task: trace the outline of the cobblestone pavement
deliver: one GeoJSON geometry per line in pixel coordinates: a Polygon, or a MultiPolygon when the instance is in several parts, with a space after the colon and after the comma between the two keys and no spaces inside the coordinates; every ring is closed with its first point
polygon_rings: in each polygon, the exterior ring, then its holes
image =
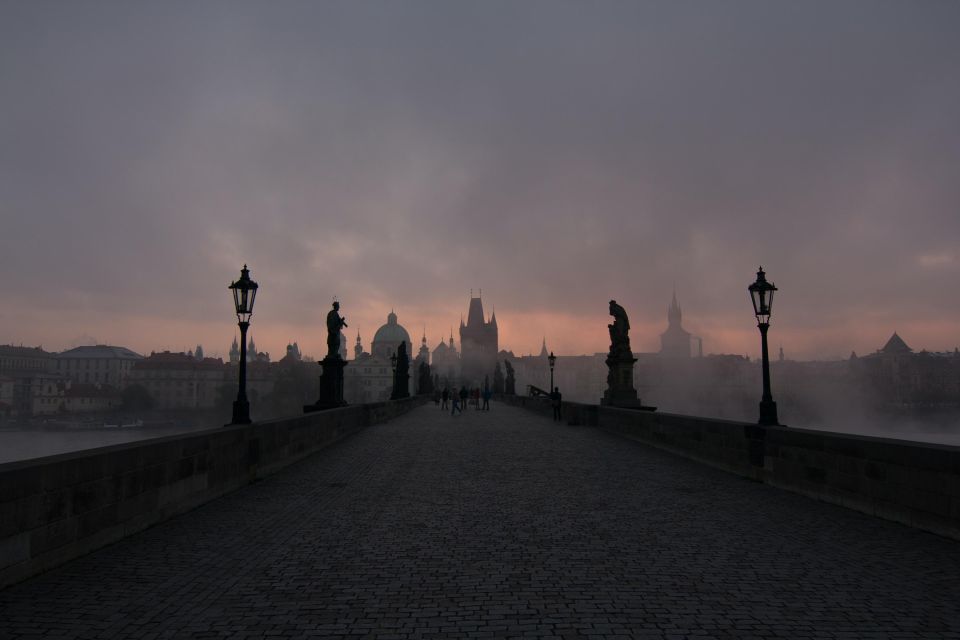
{"type": "Polygon", "coordinates": [[[488,414],[470,410],[455,418],[429,405],[389,423],[371,427],[332,448],[263,481],[35,579],[0,592],[0,638],[432,637],[749,638],[960,638],[960,543],[753,483],[591,428],[558,426],[538,416],[496,403],[488,414]]]}

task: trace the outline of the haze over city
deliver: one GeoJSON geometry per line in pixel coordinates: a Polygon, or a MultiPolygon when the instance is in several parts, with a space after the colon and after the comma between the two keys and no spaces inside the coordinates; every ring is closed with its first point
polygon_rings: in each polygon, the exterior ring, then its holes
{"type": "Polygon", "coordinates": [[[960,302],[954,292],[960,270],[960,41],[956,36],[960,6],[954,2],[496,3],[231,3],[5,3],[0,10],[0,219],[0,299],[0,341],[59,350],[87,341],[126,345],[142,353],[203,347],[224,357],[237,328],[226,288],[246,262],[261,288],[251,332],[260,348],[280,354],[293,339],[310,355],[324,352],[323,316],[338,295],[353,338],[358,330],[366,343],[392,308],[417,340],[424,327],[431,347],[457,329],[471,290],[482,290],[486,310],[497,309],[501,345],[518,353],[538,352],[543,337],[558,354],[605,352],[608,299],[615,298],[630,312],[634,349],[655,350],[674,288],[683,307],[685,326],[712,352],[756,355],[760,347],[746,288],[761,263],[779,288],[770,339],[795,359],[833,358],[874,351],[896,330],[914,349],[951,350],[960,342],[960,302]]]}

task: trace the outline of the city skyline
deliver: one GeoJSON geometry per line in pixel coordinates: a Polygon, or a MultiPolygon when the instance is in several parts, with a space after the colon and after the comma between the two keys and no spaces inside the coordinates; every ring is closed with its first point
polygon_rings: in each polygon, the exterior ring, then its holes
{"type": "Polygon", "coordinates": [[[250,333],[271,351],[296,339],[307,353],[322,353],[324,316],[334,295],[342,299],[352,334],[371,335],[393,307],[414,335],[426,324],[431,348],[459,322],[471,286],[500,311],[501,344],[519,353],[537,352],[543,336],[557,353],[596,353],[608,348],[606,304],[613,297],[630,312],[636,351],[655,351],[673,289],[685,311],[685,328],[703,339],[706,352],[757,355],[760,346],[746,290],[760,264],[780,287],[769,338],[796,359],[834,358],[875,350],[896,330],[915,348],[952,349],[960,342],[960,299],[951,295],[960,274],[960,109],[958,4],[865,2],[786,5],[746,2],[582,6],[575,3],[274,5],[243,3],[138,6],[7,3],[0,10],[0,77],[9,88],[0,115],[0,261],[7,277],[0,281],[0,342],[65,349],[85,335],[147,351],[209,345],[224,354],[236,331],[226,288],[246,262],[262,287],[250,333]]]}
{"type": "MultiPolygon", "coordinates": [[[[141,349],[136,346],[87,334],[78,336],[61,348],[50,342],[29,343],[5,341],[1,345],[42,348],[50,352],[60,352],[81,346],[108,345],[128,347],[143,355],[166,352],[181,353],[191,352],[198,346],[202,346],[205,357],[219,358],[229,362],[230,343],[239,338],[236,331],[225,348],[217,341],[195,341],[180,345],[162,344],[158,347],[141,349]]],[[[278,361],[286,352],[286,347],[293,344],[308,345],[300,347],[304,357],[315,359],[325,348],[323,341],[293,337],[277,342],[259,337],[252,329],[246,338],[256,343],[258,352],[270,353],[272,361],[278,361]]],[[[421,337],[425,336],[431,354],[441,341],[448,344],[451,334],[460,349],[459,322],[444,331],[433,333],[423,326],[417,331],[414,324],[401,320],[397,322],[409,331],[415,349],[419,347],[421,337]]],[[[660,337],[669,324],[665,313],[663,323],[644,323],[638,328],[647,334],[637,334],[635,353],[657,353],[661,350],[660,337]]],[[[555,346],[545,333],[533,347],[518,349],[512,345],[501,343],[500,350],[514,353],[518,357],[539,354],[544,344],[559,356],[594,355],[606,352],[606,346],[591,352],[566,352],[555,346]]],[[[861,349],[852,348],[832,356],[805,358],[788,354],[787,359],[793,360],[826,361],[847,359],[853,353],[864,355],[879,352],[893,334],[902,335],[895,328],[874,344],[861,349]]],[[[374,333],[387,321],[385,316],[379,324],[370,325],[369,332],[352,326],[346,330],[348,358],[352,359],[353,349],[358,332],[365,351],[369,349],[374,333]]],[[[933,346],[917,342],[908,334],[905,339],[914,352],[944,353],[956,350],[958,345],[933,346]]],[[[703,347],[703,355],[743,355],[757,360],[760,356],[748,349],[742,352],[703,347]]],[[[701,334],[691,333],[690,357],[696,357],[701,334]]],[[[782,342],[775,342],[771,348],[775,352],[785,348],[782,342]]],[[[498,318],[500,325],[509,327],[510,323],[498,318]]],[[[857,344],[865,344],[867,339],[861,339],[857,344]]],[[[682,327],[687,328],[685,315],[682,327]]],[[[390,314],[396,309],[390,306],[390,314]]],[[[487,312],[488,320],[492,312],[487,312]]]]}

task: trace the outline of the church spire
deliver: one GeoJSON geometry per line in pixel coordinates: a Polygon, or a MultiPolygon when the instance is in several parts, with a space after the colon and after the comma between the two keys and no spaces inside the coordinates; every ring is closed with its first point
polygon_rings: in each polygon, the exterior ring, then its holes
{"type": "Polygon", "coordinates": [[[545,335],[543,338],[542,346],[540,354],[540,357],[547,358],[548,354],[547,348],[545,340],[545,335]]]}
{"type": "Polygon", "coordinates": [[[679,327],[681,325],[682,311],[677,301],[675,289],[673,292],[672,301],[667,313],[668,319],[668,324],[671,326],[675,326],[679,327]]]}

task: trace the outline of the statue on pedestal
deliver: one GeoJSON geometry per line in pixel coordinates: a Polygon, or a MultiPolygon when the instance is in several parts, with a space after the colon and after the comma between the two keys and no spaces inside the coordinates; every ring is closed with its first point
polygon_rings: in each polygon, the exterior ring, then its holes
{"type": "Polygon", "coordinates": [[[636,361],[633,355],[629,339],[629,322],[625,309],[612,299],[609,304],[609,313],[614,319],[614,323],[608,325],[611,342],[609,353],[605,361],[608,367],[607,386],[601,404],[633,408],[640,408],[641,404],[633,383],[633,368],[636,361]]]}
{"type": "Polygon", "coordinates": [[[493,394],[503,394],[505,390],[505,383],[502,369],[499,361],[496,361],[493,377],[493,394]]]}
{"type": "Polygon", "coordinates": [[[396,363],[396,368],[394,374],[394,385],[390,400],[395,400],[410,397],[409,388],[409,360],[406,351],[406,342],[401,342],[397,350],[396,363]]]}
{"type": "Polygon", "coordinates": [[[341,330],[347,326],[345,319],[339,315],[339,301],[333,301],[332,310],[328,312],[326,320],[328,353],[318,364],[322,367],[319,383],[319,398],[315,404],[303,406],[305,413],[346,406],[343,396],[344,384],[344,368],[348,363],[340,356],[341,330]]]}

